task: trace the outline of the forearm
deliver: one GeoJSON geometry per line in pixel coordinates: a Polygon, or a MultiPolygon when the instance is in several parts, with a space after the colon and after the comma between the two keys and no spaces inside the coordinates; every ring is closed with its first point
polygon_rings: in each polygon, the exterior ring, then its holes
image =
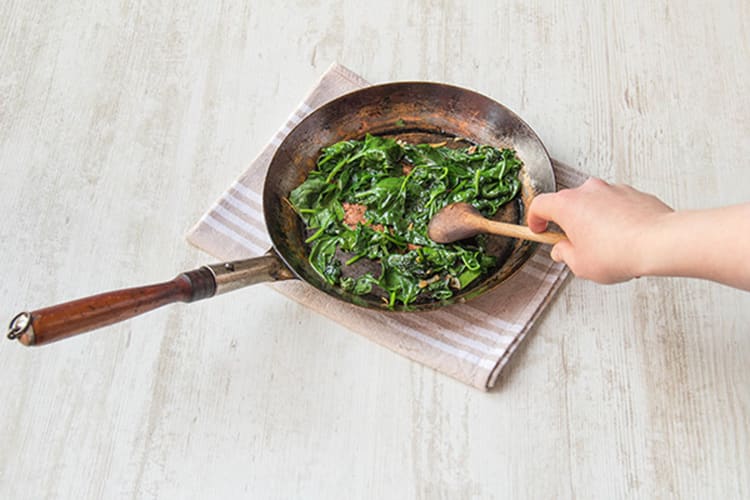
{"type": "Polygon", "coordinates": [[[708,279],[750,291],[750,203],[714,209],[695,211],[680,211],[664,215],[644,239],[640,247],[641,259],[637,273],[643,275],[680,276],[708,279]]]}

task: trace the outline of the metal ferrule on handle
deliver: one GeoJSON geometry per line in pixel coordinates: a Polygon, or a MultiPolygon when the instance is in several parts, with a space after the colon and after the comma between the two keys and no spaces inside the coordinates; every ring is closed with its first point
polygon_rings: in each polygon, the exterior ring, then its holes
{"type": "Polygon", "coordinates": [[[212,273],[216,286],[215,296],[241,288],[263,282],[295,278],[292,273],[273,252],[261,257],[215,264],[203,266],[212,273]]]}

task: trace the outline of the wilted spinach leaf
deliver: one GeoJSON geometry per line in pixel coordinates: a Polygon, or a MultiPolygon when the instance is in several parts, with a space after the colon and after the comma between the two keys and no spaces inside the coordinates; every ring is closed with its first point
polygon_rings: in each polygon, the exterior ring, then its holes
{"type": "Polygon", "coordinates": [[[516,197],[521,187],[518,174],[522,164],[513,150],[482,145],[455,149],[427,144],[408,144],[389,138],[367,135],[363,141],[343,141],[322,149],[315,168],[304,182],[290,193],[289,200],[308,229],[309,259],[312,267],[330,283],[354,294],[369,294],[378,286],[390,307],[400,303],[407,305],[420,298],[444,300],[486,274],[495,264],[495,258],[486,254],[486,238],[477,238],[473,243],[461,242],[445,245],[435,243],[426,236],[428,223],[434,214],[449,203],[461,201],[471,203],[484,215],[490,217],[504,204],[516,197]],[[369,273],[356,277],[346,276],[342,269],[355,264],[360,258],[380,262],[381,274],[376,277],[369,273]],[[350,256],[342,261],[337,256],[337,249],[350,256]]]}

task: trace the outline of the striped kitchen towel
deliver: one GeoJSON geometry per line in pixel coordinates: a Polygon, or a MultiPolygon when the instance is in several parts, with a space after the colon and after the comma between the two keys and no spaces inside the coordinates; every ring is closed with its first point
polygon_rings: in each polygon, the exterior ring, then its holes
{"type": "MultiPolygon", "coordinates": [[[[547,247],[540,247],[528,262],[515,274],[495,289],[465,304],[454,305],[429,312],[401,313],[386,313],[362,308],[339,301],[297,280],[276,283],[269,285],[287,296],[394,351],[472,386],[485,390],[493,387],[501,371],[567,277],[569,272],[565,266],[552,261],[547,247]]],[[[369,85],[367,81],[341,65],[333,64],[251,165],[194,226],[187,236],[189,242],[221,260],[233,260],[264,254],[270,247],[262,213],[262,187],[267,168],[276,148],[293,127],[315,108],[343,94],[369,85]]],[[[558,188],[578,186],[587,176],[573,169],[554,162],[558,188]]]]}

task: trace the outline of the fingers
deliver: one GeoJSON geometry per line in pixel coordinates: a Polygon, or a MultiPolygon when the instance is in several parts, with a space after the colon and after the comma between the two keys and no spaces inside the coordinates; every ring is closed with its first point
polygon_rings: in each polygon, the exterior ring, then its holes
{"type": "Polygon", "coordinates": [[[555,220],[554,215],[559,204],[559,193],[544,193],[536,196],[532,201],[528,213],[527,222],[530,229],[535,232],[541,232],[546,230],[548,221],[555,220]]]}
{"type": "Polygon", "coordinates": [[[564,189],[555,193],[544,193],[536,196],[530,204],[527,222],[530,229],[535,232],[541,232],[546,230],[548,221],[554,221],[565,230],[566,214],[570,214],[573,208],[581,198],[583,192],[599,191],[609,186],[606,182],[598,178],[591,177],[579,187],[572,189],[564,189]]]}
{"type": "Polygon", "coordinates": [[[561,241],[554,245],[551,251],[551,257],[554,261],[559,262],[565,262],[572,270],[574,267],[574,259],[575,259],[572,245],[569,240],[561,241]]]}

